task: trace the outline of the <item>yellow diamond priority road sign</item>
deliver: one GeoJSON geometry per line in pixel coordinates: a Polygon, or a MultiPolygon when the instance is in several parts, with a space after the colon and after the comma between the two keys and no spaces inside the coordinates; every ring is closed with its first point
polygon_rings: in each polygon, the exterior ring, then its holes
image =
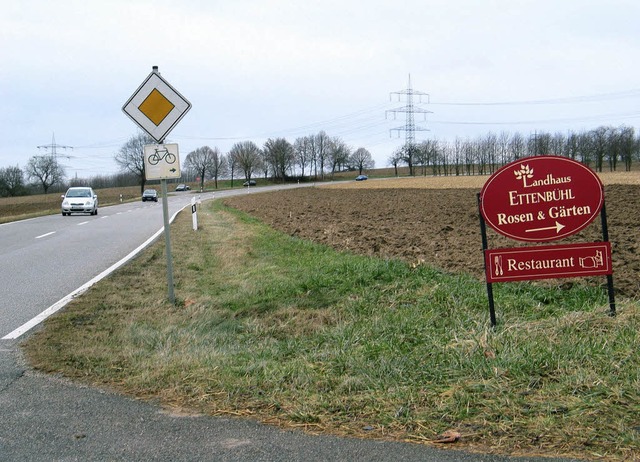
{"type": "Polygon", "coordinates": [[[191,108],[191,103],[161,77],[155,67],[154,70],[145,80],[122,108],[125,113],[157,142],[161,143],[167,135],[191,108]]]}

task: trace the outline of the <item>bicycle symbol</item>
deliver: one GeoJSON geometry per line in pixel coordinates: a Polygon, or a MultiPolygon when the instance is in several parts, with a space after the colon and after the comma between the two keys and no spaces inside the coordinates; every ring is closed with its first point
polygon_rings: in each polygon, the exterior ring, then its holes
{"type": "Polygon", "coordinates": [[[154,153],[149,156],[148,160],[151,165],[157,165],[161,160],[166,159],[167,164],[173,164],[176,160],[176,155],[170,152],[169,152],[167,148],[161,149],[156,148],[154,153]]]}

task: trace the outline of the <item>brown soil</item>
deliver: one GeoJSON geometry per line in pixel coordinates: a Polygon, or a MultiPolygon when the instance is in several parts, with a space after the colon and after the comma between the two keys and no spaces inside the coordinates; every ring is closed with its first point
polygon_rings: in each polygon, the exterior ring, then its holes
{"type": "MultiPolygon", "coordinates": [[[[337,249],[384,258],[399,258],[413,264],[428,264],[449,272],[466,272],[483,279],[482,245],[477,202],[478,188],[455,189],[393,188],[383,181],[369,181],[366,186],[355,187],[353,182],[345,189],[318,187],[245,195],[224,199],[227,204],[247,212],[279,230],[291,235],[329,245],[337,249]]],[[[640,215],[637,208],[640,201],[640,184],[611,184],[605,186],[605,197],[608,220],[609,235],[613,251],[614,284],[617,294],[631,298],[640,298],[640,252],[636,233],[640,226],[640,215]]],[[[602,240],[602,226],[598,219],[579,234],[555,243],[578,242],[590,242],[602,240]]],[[[489,248],[531,245],[510,240],[489,230],[489,248]]],[[[587,283],[606,284],[606,277],[588,278],[587,283]]]]}

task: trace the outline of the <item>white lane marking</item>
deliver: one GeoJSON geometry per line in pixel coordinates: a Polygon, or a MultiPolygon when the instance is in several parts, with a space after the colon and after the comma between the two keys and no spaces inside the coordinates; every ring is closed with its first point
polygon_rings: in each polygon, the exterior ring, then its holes
{"type": "Polygon", "coordinates": [[[80,226],[84,225],[90,222],[86,221],[84,222],[79,223],[76,225],[80,226]]]}
{"type": "MultiPolygon", "coordinates": [[[[30,330],[61,309],[73,299],[79,296],[87,290],[93,285],[98,282],[129,261],[164,232],[164,227],[161,228],[142,244],[122,259],[92,279],[51,306],[24,324],[0,339],[1,340],[15,340],[30,330]]],[[[169,222],[172,223],[179,212],[188,206],[186,205],[177,211],[170,218],[169,222]]]]}
{"type": "Polygon", "coordinates": [[[35,239],[38,239],[43,238],[50,235],[55,234],[55,232],[51,232],[38,236],[36,236],[35,239]]]}

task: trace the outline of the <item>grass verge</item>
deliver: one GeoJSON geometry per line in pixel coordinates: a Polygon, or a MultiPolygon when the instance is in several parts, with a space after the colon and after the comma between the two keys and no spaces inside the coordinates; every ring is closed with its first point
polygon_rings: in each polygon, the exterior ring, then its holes
{"type": "Polygon", "coordinates": [[[223,207],[216,201],[200,208],[198,232],[192,232],[190,216],[181,214],[172,228],[176,307],[166,301],[164,245],[158,241],[133,262],[99,283],[52,318],[23,344],[27,355],[34,367],[172,406],[214,415],[249,415],[274,424],[303,428],[310,431],[428,443],[447,430],[456,430],[461,436],[456,447],[494,452],[550,454],[616,460],[637,460],[640,435],[640,309],[636,303],[619,304],[617,317],[609,318],[605,291],[576,285],[566,290],[543,288],[527,284],[501,284],[493,286],[500,324],[495,330],[489,329],[485,285],[467,276],[444,274],[426,266],[412,267],[400,262],[351,255],[277,233],[248,216],[223,207]]]}

